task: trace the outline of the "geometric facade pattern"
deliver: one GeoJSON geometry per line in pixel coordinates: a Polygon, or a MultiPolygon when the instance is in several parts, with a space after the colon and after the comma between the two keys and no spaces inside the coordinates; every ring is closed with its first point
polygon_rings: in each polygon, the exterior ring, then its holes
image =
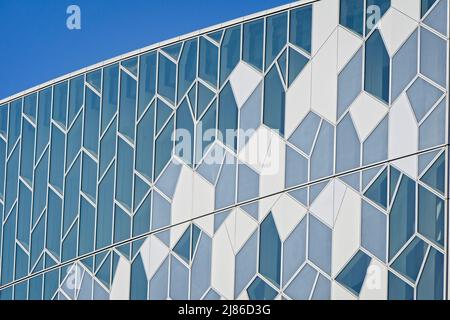
{"type": "Polygon", "coordinates": [[[0,299],[137,299],[446,299],[448,283],[448,147],[449,9],[447,0],[324,0],[299,2],[159,45],[0,102],[0,299]]]}

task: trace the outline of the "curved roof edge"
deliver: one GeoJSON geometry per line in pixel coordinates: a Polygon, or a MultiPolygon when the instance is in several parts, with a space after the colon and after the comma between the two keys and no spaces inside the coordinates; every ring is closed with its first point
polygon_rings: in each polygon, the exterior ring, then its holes
{"type": "Polygon", "coordinates": [[[220,29],[266,16],[282,11],[308,4],[320,1],[321,0],[299,0],[294,2],[252,14],[208,27],[160,42],[109,59],[61,76],[15,94],[0,100],[0,105],[5,104],[26,95],[45,88],[57,83],[77,76],[85,73],[120,61],[129,58],[166,46],[198,36],[206,34],[214,31],[220,29]]]}

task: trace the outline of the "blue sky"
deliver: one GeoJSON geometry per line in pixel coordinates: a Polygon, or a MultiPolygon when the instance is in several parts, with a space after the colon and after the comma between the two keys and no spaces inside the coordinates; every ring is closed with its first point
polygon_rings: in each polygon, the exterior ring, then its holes
{"type": "Polygon", "coordinates": [[[151,44],[232,19],[294,1],[292,0],[0,0],[0,99],[6,97],[70,72],[151,44]],[[66,26],[66,21],[69,15],[65,12],[70,4],[78,5],[81,10],[81,30],[69,30],[66,26]]]}

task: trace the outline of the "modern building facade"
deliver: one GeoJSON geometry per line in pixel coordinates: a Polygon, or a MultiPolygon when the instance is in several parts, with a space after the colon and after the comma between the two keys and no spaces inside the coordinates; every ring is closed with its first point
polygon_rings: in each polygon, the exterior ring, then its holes
{"type": "Polygon", "coordinates": [[[449,8],[447,0],[306,0],[220,25],[146,48],[66,76],[0,102],[0,299],[446,299],[448,295],[448,166],[449,114],[448,110],[449,8]]]}

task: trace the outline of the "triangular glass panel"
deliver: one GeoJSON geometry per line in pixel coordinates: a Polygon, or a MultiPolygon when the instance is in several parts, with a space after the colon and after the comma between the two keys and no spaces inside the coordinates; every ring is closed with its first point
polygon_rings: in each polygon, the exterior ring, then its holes
{"type": "Polygon", "coordinates": [[[425,15],[434,4],[437,0],[421,0],[421,17],[423,18],[425,15]]]}
{"type": "Polygon", "coordinates": [[[113,277],[112,277],[113,279],[116,272],[118,264],[120,260],[120,256],[115,252],[114,251],[112,252],[113,258],[112,271],[113,277]]]}
{"type": "Polygon", "coordinates": [[[94,257],[91,256],[86,258],[82,260],[81,259],[81,263],[90,271],[93,272],[94,257]]]}
{"type": "Polygon", "coordinates": [[[150,186],[142,180],[139,176],[135,175],[134,204],[134,211],[142,201],[146,195],[150,188],[150,186]]]}
{"type": "Polygon", "coordinates": [[[117,249],[123,256],[129,260],[130,260],[131,252],[131,244],[123,244],[125,245],[118,246],[117,249]]]}
{"type": "Polygon", "coordinates": [[[376,168],[371,168],[363,171],[362,174],[362,190],[365,190],[366,188],[372,181],[384,168],[382,167],[374,167],[376,168]]]}
{"type": "Polygon", "coordinates": [[[133,75],[137,76],[137,58],[132,58],[121,62],[121,65],[126,69],[132,73],[133,75]]]}
{"type": "Polygon", "coordinates": [[[296,51],[295,49],[289,48],[289,64],[288,81],[289,87],[304,68],[309,61],[309,59],[296,51]]]}
{"type": "Polygon", "coordinates": [[[101,70],[98,70],[91,72],[86,75],[86,81],[91,85],[98,91],[101,92],[101,70]]]}
{"type": "Polygon", "coordinates": [[[132,260],[134,260],[139,253],[142,246],[145,241],[145,239],[139,239],[141,240],[134,241],[132,244],[132,260]]]}
{"type": "Polygon", "coordinates": [[[108,253],[109,252],[105,251],[100,253],[96,255],[95,256],[95,261],[94,263],[95,271],[96,273],[104,260],[108,253]]]}
{"type": "Polygon", "coordinates": [[[182,44],[183,43],[179,43],[163,48],[162,49],[162,50],[175,60],[178,61],[179,56],[182,44]]]}
{"type": "Polygon", "coordinates": [[[440,1],[432,10],[427,16],[424,21],[424,23],[435,30],[439,32],[443,35],[447,35],[447,20],[448,10],[447,8],[448,4],[448,0],[440,0],[440,1]]]}
{"type": "Polygon", "coordinates": [[[283,78],[284,83],[286,83],[286,78],[287,70],[286,72],[287,66],[287,57],[286,50],[284,50],[284,51],[280,56],[277,61],[282,75],[282,80],[283,78]]]}
{"type": "Polygon", "coordinates": [[[309,193],[309,204],[311,205],[317,197],[325,187],[328,183],[328,181],[325,181],[320,183],[312,185],[310,188],[309,193]]]}
{"type": "Polygon", "coordinates": [[[369,188],[365,193],[365,196],[370,199],[384,208],[387,208],[387,170],[385,169],[380,175],[372,184],[369,188]]]}
{"type": "Polygon", "coordinates": [[[277,291],[270,286],[264,281],[259,277],[256,277],[254,281],[252,283],[248,288],[247,290],[248,296],[250,300],[274,300],[277,295],[277,291]]]}
{"type": "Polygon", "coordinates": [[[214,232],[216,232],[229,215],[230,213],[230,211],[226,211],[224,212],[218,213],[214,215],[214,232]]]}
{"type": "Polygon", "coordinates": [[[209,37],[215,41],[216,43],[220,44],[223,33],[223,30],[218,30],[220,31],[216,31],[208,34],[208,38],[209,37]]]}
{"type": "Polygon", "coordinates": [[[215,95],[214,92],[209,89],[205,86],[199,82],[198,98],[197,119],[200,118],[200,117],[209,105],[213,99],[215,95]]]}
{"type": "Polygon", "coordinates": [[[171,115],[173,110],[166,104],[162,101],[158,99],[157,105],[157,109],[156,132],[159,133],[159,132],[162,128],[171,115]]]}
{"type": "Polygon", "coordinates": [[[192,114],[196,114],[197,95],[197,84],[193,85],[188,94],[188,98],[190,103],[190,107],[192,112],[192,114]]]}
{"type": "Polygon", "coordinates": [[[191,251],[190,255],[191,257],[191,261],[192,261],[199,239],[201,231],[194,223],[192,226],[192,234],[191,251]]]}
{"type": "Polygon", "coordinates": [[[445,190],[445,153],[442,153],[432,166],[428,170],[423,176],[420,180],[426,184],[442,194],[444,194],[445,190]]]}
{"type": "Polygon", "coordinates": [[[173,249],[173,251],[179,255],[186,263],[189,263],[190,259],[190,255],[191,237],[191,226],[189,226],[185,231],[173,249]]]}
{"type": "Polygon", "coordinates": [[[100,267],[96,274],[96,278],[100,280],[108,289],[110,285],[111,265],[111,256],[109,253],[108,255],[104,262],[100,267]]]}
{"type": "Polygon", "coordinates": [[[345,267],[341,273],[337,276],[336,281],[340,283],[352,292],[358,296],[359,296],[366,276],[367,270],[370,264],[371,260],[370,256],[359,250],[358,252],[345,267]]]}
{"type": "Polygon", "coordinates": [[[416,237],[404,250],[396,260],[392,263],[392,268],[399,272],[413,282],[416,282],[419,273],[422,265],[423,260],[425,256],[428,246],[424,241],[416,237]]]}
{"type": "Polygon", "coordinates": [[[401,172],[396,169],[396,168],[391,166],[390,169],[390,198],[389,196],[390,202],[392,202],[394,193],[397,187],[399,181],[400,175],[401,177],[401,172]]]}
{"type": "Polygon", "coordinates": [[[424,171],[436,157],[439,154],[440,150],[435,150],[433,151],[422,154],[421,153],[418,157],[418,173],[420,177],[424,173],[424,171]]]}

